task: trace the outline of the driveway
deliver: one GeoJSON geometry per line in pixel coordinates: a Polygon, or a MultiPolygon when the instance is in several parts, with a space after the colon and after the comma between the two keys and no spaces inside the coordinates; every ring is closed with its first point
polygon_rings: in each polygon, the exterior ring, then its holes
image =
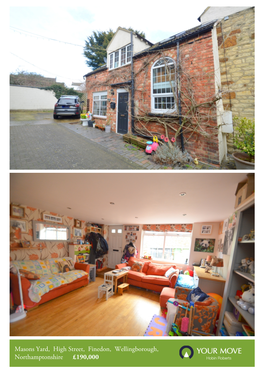
{"type": "MultiPolygon", "coordinates": [[[[102,169],[106,170],[117,169],[144,169],[144,167],[118,154],[80,134],[76,131],[72,131],[68,126],[75,126],[82,129],[80,121],[69,118],[54,121],[52,113],[46,112],[42,113],[28,112],[11,112],[10,117],[10,169],[15,170],[19,169],[24,170],[39,170],[44,170],[48,169],[59,170],[75,170],[102,169]]],[[[100,130],[91,128],[93,132],[101,132],[100,130]]]]}

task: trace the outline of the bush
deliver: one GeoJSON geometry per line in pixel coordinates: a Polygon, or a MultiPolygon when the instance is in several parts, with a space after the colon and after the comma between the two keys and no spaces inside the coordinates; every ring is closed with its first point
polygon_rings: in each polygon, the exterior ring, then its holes
{"type": "Polygon", "coordinates": [[[171,148],[168,144],[162,144],[162,145],[158,147],[153,158],[156,163],[163,164],[171,165],[182,164],[186,164],[192,162],[192,158],[188,153],[187,151],[182,152],[178,146],[174,144],[171,148]]]}
{"type": "Polygon", "coordinates": [[[234,117],[234,125],[235,123],[234,131],[235,129],[234,138],[234,144],[236,148],[250,155],[251,158],[253,158],[255,154],[255,122],[256,121],[245,118],[234,117]]]}

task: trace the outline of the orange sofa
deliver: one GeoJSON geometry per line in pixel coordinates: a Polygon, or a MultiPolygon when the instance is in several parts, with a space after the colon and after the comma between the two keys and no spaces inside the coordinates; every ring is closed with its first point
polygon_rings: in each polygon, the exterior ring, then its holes
{"type": "MultiPolygon", "coordinates": [[[[52,259],[41,261],[40,260],[34,261],[14,261],[9,264],[15,264],[18,269],[23,269],[40,277],[38,282],[43,281],[43,284],[51,289],[46,290],[47,292],[41,295],[40,300],[36,302],[30,296],[30,291],[32,294],[32,288],[35,282],[35,279],[31,279],[21,276],[21,280],[23,299],[25,309],[29,310],[48,301],[58,297],[83,286],[89,285],[89,264],[79,263],[74,263],[74,268],[70,271],[66,273],[62,273],[57,265],[57,263],[60,259],[52,259]],[[59,281],[55,286],[53,282],[55,277],[60,278],[64,276],[61,286],[59,286],[59,281]],[[47,285],[49,281],[50,285],[47,285]]],[[[14,304],[17,306],[21,304],[17,274],[10,272],[11,290],[14,304]]],[[[71,258],[60,258],[62,260],[66,259],[67,260],[71,258]]]]}
{"type": "MultiPolygon", "coordinates": [[[[116,265],[115,269],[120,269],[128,266],[132,268],[128,272],[128,278],[127,282],[132,285],[146,289],[161,292],[164,287],[169,287],[174,288],[178,278],[179,273],[179,269],[174,265],[162,265],[153,263],[150,261],[131,257],[128,263],[124,263],[116,265]],[[144,263],[140,271],[132,270],[134,263],[137,262],[144,263]],[[170,279],[164,275],[171,267],[177,270],[174,272],[170,278],[170,279]]],[[[137,268],[137,266],[133,268],[137,268]]]]}

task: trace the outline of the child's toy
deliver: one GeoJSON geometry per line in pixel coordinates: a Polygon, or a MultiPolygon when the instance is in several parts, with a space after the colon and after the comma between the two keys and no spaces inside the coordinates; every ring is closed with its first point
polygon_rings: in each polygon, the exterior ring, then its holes
{"type": "Polygon", "coordinates": [[[248,266],[247,262],[249,258],[246,258],[241,260],[241,265],[237,268],[242,272],[247,272],[248,270],[248,266]]]}
{"type": "Polygon", "coordinates": [[[176,316],[178,312],[178,303],[175,298],[170,298],[167,302],[166,307],[167,305],[167,313],[166,318],[167,324],[166,331],[167,335],[171,329],[172,324],[175,320],[176,316]]]}
{"type": "Polygon", "coordinates": [[[159,145],[158,143],[158,139],[157,136],[154,136],[153,139],[152,147],[152,151],[156,151],[159,145]]]}
{"type": "Polygon", "coordinates": [[[254,331],[246,324],[242,324],[242,327],[246,334],[246,335],[250,336],[254,336],[254,331]]]}
{"type": "Polygon", "coordinates": [[[187,269],[184,273],[184,275],[190,275],[189,271],[187,269]]]}
{"type": "Polygon", "coordinates": [[[177,325],[174,323],[172,325],[172,330],[176,335],[181,336],[182,336],[182,334],[179,329],[177,325]]]}
{"type": "Polygon", "coordinates": [[[191,301],[190,304],[190,312],[189,319],[188,334],[191,335],[192,329],[193,320],[194,314],[194,302],[191,301]]]}
{"type": "Polygon", "coordinates": [[[145,151],[147,154],[151,154],[154,151],[156,151],[159,145],[158,143],[158,139],[157,136],[154,136],[153,139],[153,141],[147,141],[147,145],[145,151]]]}
{"type": "Polygon", "coordinates": [[[181,326],[181,330],[184,332],[187,332],[188,330],[189,322],[189,318],[187,316],[188,309],[186,307],[185,317],[182,318],[181,326]]]}
{"type": "Polygon", "coordinates": [[[254,286],[249,285],[251,286],[249,290],[243,292],[241,299],[238,300],[237,303],[243,310],[247,311],[252,314],[254,314],[254,309],[255,293],[254,286]]]}
{"type": "Polygon", "coordinates": [[[251,304],[254,304],[255,299],[255,295],[254,286],[252,286],[248,291],[244,291],[242,295],[242,300],[245,302],[247,302],[251,304]]]}
{"type": "Polygon", "coordinates": [[[145,151],[147,154],[151,154],[152,152],[152,141],[147,141],[147,145],[145,151]]]}
{"type": "Polygon", "coordinates": [[[254,262],[253,258],[250,258],[247,262],[248,269],[248,273],[251,273],[249,274],[254,275],[255,272],[254,267],[254,262]]]}

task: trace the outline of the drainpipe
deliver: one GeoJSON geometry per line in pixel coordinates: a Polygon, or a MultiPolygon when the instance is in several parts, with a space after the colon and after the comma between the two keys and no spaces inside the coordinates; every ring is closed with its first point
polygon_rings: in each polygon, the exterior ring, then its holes
{"type": "MultiPolygon", "coordinates": [[[[177,86],[178,90],[178,101],[179,119],[179,123],[180,127],[182,123],[181,112],[181,93],[179,88],[180,84],[180,68],[179,70],[180,64],[180,60],[179,45],[179,41],[177,41],[177,72],[178,70],[177,78],[178,82],[177,86]]],[[[182,152],[184,152],[184,141],[182,127],[180,131],[181,144],[182,152]]]]}
{"type": "Polygon", "coordinates": [[[134,133],[134,78],[133,61],[133,33],[131,30],[131,131],[133,135],[134,133]]]}

